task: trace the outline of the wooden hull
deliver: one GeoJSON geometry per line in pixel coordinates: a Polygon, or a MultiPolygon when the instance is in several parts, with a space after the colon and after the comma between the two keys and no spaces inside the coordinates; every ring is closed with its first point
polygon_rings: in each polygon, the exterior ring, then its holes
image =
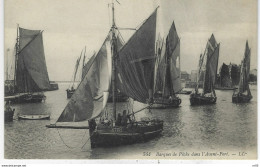
{"type": "Polygon", "coordinates": [[[50,119],[50,115],[19,115],[18,118],[20,120],[43,120],[50,119]]]}
{"type": "Polygon", "coordinates": [[[217,97],[209,97],[203,96],[199,94],[191,94],[190,97],[190,101],[191,105],[202,105],[215,104],[217,100],[217,97]]]}
{"type": "Polygon", "coordinates": [[[17,94],[13,96],[9,96],[5,97],[5,101],[9,101],[13,103],[37,103],[41,102],[46,99],[46,96],[42,93],[38,93],[38,92],[36,93],[25,93],[17,94]]]}
{"type": "Polygon", "coordinates": [[[234,90],[238,88],[233,87],[216,87],[213,89],[218,90],[234,90]]]}
{"type": "Polygon", "coordinates": [[[163,109],[168,108],[179,107],[179,106],[181,103],[181,99],[177,97],[173,99],[169,100],[171,99],[161,98],[161,97],[159,98],[154,98],[154,102],[152,107],[149,108],[154,109],[163,109]]]}
{"type": "Polygon", "coordinates": [[[71,90],[67,89],[66,91],[67,93],[67,97],[68,99],[72,97],[72,96],[75,91],[76,90],[71,90]]]}
{"type": "Polygon", "coordinates": [[[99,147],[110,147],[124,145],[132,144],[136,143],[145,142],[156,137],[160,135],[163,129],[163,121],[159,121],[151,122],[153,121],[150,121],[146,122],[135,122],[130,128],[129,123],[127,127],[119,127],[121,126],[115,127],[109,127],[105,129],[102,129],[98,128],[92,132],[90,132],[91,138],[91,146],[92,148],[99,147]],[[150,123],[149,125],[147,124],[150,123]]]}
{"type": "Polygon", "coordinates": [[[175,94],[184,94],[188,95],[192,93],[192,91],[181,91],[175,94]]]}
{"type": "Polygon", "coordinates": [[[13,121],[13,117],[15,109],[11,109],[9,110],[5,110],[4,113],[4,119],[5,117],[4,121],[7,122],[12,122],[13,121]]]}
{"type": "Polygon", "coordinates": [[[235,103],[248,103],[252,98],[253,97],[249,95],[237,94],[233,94],[232,98],[232,102],[235,103]]]}

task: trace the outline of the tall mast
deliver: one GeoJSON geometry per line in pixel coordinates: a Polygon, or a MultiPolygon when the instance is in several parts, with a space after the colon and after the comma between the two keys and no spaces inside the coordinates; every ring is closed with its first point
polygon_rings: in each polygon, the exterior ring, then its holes
{"type": "Polygon", "coordinates": [[[15,92],[16,90],[16,85],[17,87],[16,80],[17,66],[18,55],[19,51],[19,24],[17,24],[17,33],[16,44],[15,48],[16,47],[15,62],[14,78],[14,82],[15,92]]]}
{"type": "Polygon", "coordinates": [[[115,68],[116,64],[117,52],[117,47],[115,34],[116,24],[115,26],[114,11],[114,4],[112,1],[112,25],[111,29],[112,33],[112,47],[111,45],[112,49],[112,89],[113,105],[113,119],[116,120],[116,100],[115,102],[116,98],[116,82],[115,78],[116,72],[116,66],[115,68]]]}
{"type": "Polygon", "coordinates": [[[9,80],[8,73],[8,55],[9,57],[8,53],[10,49],[8,47],[7,51],[6,62],[6,80],[9,80]]]}

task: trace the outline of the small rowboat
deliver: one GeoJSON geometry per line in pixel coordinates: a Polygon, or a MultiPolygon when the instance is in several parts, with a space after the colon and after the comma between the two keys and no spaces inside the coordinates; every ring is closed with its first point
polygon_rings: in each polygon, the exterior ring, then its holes
{"type": "Polygon", "coordinates": [[[43,120],[50,119],[50,115],[19,115],[18,118],[20,120],[43,120]]]}

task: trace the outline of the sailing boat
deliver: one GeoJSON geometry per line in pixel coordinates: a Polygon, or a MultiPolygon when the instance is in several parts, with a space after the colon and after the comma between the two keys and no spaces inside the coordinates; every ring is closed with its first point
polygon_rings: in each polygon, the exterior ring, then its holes
{"type": "MultiPolygon", "coordinates": [[[[70,85],[69,87],[66,91],[67,93],[67,97],[68,99],[71,98],[71,97],[75,91],[76,89],[74,87],[75,82],[78,70],[80,63],[81,58],[83,51],[82,49],[80,56],[76,61],[75,68],[74,67],[73,79],[71,87],[70,85]]],[[[85,54],[84,52],[84,56],[85,58],[85,54]]],[[[85,51],[86,53],[86,48],[85,51]]]]}
{"type": "Polygon", "coordinates": [[[157,45],[161,45],[162,46],[157,46],[157,58],[155,66],[155,85],[154,91],[155,89],[154,101],[155,105],[152,106],[155,108],[161,108],[176,107],[180,105],[181,101],[182,100],[178,97],[176,95],[177,92],[181,91],[180,70],[180,40],[177,33],[174,22],[173,22],[170,29],[166,39],[166,45],[163,44],[165,43],[160,44],[160,37],[158,43],[157,41],[157,45]]]}
{"type": "Polygon", "coordinates": [[[248,45],[248,41],[247,40],[246,44],[244,56],[244,58],[241,63],[240,78],[238,90],[238,92],[233,91],[235,92],[234,93],[232,97],[232,102],[235,103],[244,103],[249,102],[252,98],[252,97],[248,82],[249,78],[250,68],[250,57],[251,53],[250,49],[248,45]],[[244,93],[248,92],[247,93],[247,94],[244,93]]]}
{"type": "MultiPolygon", "coordinates": [[[[108,146],[112,146],[124,144],[130,144],[145,141],[159,135],[163,129],[163,121],[157,119],[136,121],[134,115],[137,112],[141,111],[141,110],[127,114],[125,109],[123,112],[123,116],[116,111],[116,90],[118,89],[133,99],[142,103],[152,102],[153,77],[156,27],[156,22],[157,8],[152,14],[133,35],[125,45],[118,51],[119,32],[115,24],[114,17],[114,5],[112,2],[113,19],[112,26],[101,48],[106,47],[106,54],[97,54],[94,59],[92,64],[88,72],[72,96],[72,97],[57,121],[58,122],[75,122],[88,120],[90,137],[91,147],[108,146]],[[113,110],[112,117],[108,112],[107,103],[111,81],[112,83],[113,106],[112,109],[113,110]],[[100,122],[96,124],[96,118],[100,118],[100,122]],[[117,83],[116,76],[117,75],[119,79],[119,83],[117,83]],[[131,122],[127,123],[127,118],[131,122]]],[[[144,109],[149,107],[150,105],[144,108],[144,109]]]]}
{"type": "Polygon", "coordinates": [[[197,80],[197,85],[195,89],[195,92],[190,95],[190,101],[191,105],[195,105],[212,104],[216,103],[217,98],[216,95],[214,88],[216,78],[217,74],[218,61],[219,57],[219,50],[220,44],[217,44],[217,43],[213,34],[212,34],[210,39],[208,40],[204,54],[200,56],[199,65],[198,75],[197,80]],[[199,93],[198,89],[199,83],[200,78],[203,78],[203,92],[199,93]]]}
{"type": "Polygon", "coordinates": [[[17,32],[15,62],[14,86],[15,87],[13,96],[6,96],[4,100],[17,103],[21,103],[40,102],[46,99],[46,97],[42,91],[49,90],[50,88],[49,79],[46,64],[43,44],[42,33],[43,31],[38,30],[34,30],[24,29],[17,26],[17,32]]]}

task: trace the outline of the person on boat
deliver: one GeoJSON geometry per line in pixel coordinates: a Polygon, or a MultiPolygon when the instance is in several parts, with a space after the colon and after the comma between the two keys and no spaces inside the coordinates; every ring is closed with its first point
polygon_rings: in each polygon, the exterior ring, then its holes
{"type": "Polygon", "coordinates": [[[125,111],[124,109],[122,118],[121,122],[121,126],[127,126],[127,125],[128,120],[131,124],[131,121],[130,116],[126,114],[126,109],[125,111]]]}
{"type": "Polygon", "coordinates": [[[120,113],[119,112],[115,123],[116,126],[120,126],[121,125],[122,117],[120,113]]]}

